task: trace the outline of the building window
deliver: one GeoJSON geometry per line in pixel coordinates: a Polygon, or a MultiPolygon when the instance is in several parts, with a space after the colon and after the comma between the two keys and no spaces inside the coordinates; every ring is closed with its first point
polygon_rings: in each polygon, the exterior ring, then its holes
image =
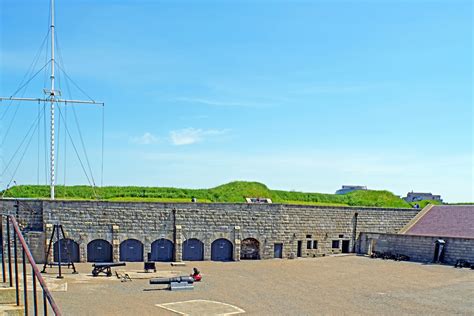
{"type": "Polygon", "coordinates": [[[344,236],[345,235],[341,234],[340,233],[339,238],[344,238],[344,236]]]}
{"type": "Polygon", "coordinates": [[[313,241],[309,240],[307,242],[307,249],[312,249],[312,242],[313,241]]]}
{"type": "Polygon", "coordinates": [[[318,241],[317,240],[313,240],[313,249],[317,249],[318,247],[318,241]]]}
{"type": "Polygon", "coordinates": [[[332,243],[332,248],[334,249],[338,249],[339,247],[339,240],[333,240],[332,243]]]}
{"type": "Polygon", "coordinates": [[[312,235],[308,235],[310,234],[306,235],[307,240],[308,239],[311,239],[312,237],[312,235]]]}

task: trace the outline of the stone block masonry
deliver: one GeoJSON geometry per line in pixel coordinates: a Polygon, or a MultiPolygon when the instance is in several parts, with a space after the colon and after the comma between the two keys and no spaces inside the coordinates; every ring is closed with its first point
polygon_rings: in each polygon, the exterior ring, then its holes
{"type": "MultiPolygon", "coordinates": [[[[220,203],[212,204],[190,203],[149,203],[94,201],[45,201],[23,202],[35,206],[36,211],[21,210],[19,217],[31,231],[47,231],[47,225],[61,222],[69,238],[76,242],[80,251],[80,261],[86,261],[88,256],[88,245],[92,240],[102,239],[109,242],[112,248],[112,260],[120,260],[120,244],[127,239],[136,239],[143,244],[145,261],[148,253],[153,251],[152,243],[159,239],[171,240],[174,246],[173,260],[180,261],[183,255],[183,244],[190,239],[197,239],[203,243],[203,260],[211,260],[212,242],[222,238],[232,242],[231,260],[241,260],[241,242],[249,238],[257,240],[259,257],[263,259],[273,258],[275,254],[275,244],[282,244],[282,257],[310,257],[343,252],[353,252],[360,233],[366,231],[385,233],[396,233],[410,221],[420,210],[410,209],[397,209],[354,207],[334,207],[264,204],[242,204],[220,203]],[[311,248],[307,248],[307,241],[311,241],[311,248]]],[[[13,205],[8,201],[0,201],[0,205],[4,210],[11,211],[13,205]]],[[[44,241],[42,245],[30,245],[33,247],[44,247],[44,241]]],[[[32,241],[41,239],[36,235],[32,241]]]]}
{"type": "Polygon", "coordinates": [[[390,252],[393,254],[403,254],[409,256],[411,261],[430,263],[433,262],[435,251],[435,242],[439,239],[446,241],[444,249],[443,263],[450,264],[455,264],[458,259],[464,259],[474,264],[474,239],[470,238],[463,238],[436,236],[426,236],[399,234],[377,233],[362,233],[360,237],[360,245],[358,252],[362,254],[369,254],[373,251],[386,252],[390,252]]]}
{"type": "Polygon", "coordinates": [[[6,214],[13,215],[16,217],[21,229],[25,232],[36,231],[43,231],[43,201],[37,200],[20,200],[0,199],[0,209],[2,214],[6,214]]]}

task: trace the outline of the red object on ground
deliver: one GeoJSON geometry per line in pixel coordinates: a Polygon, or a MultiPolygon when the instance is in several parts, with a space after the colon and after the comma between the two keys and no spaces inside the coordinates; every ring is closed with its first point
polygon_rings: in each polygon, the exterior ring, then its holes
{"type": "Polygon", "coordinates": [[[193,277],[194,281],[198,282],[201,281],[202,277],[200,274],[195,274],[197,275],[190,275],[193,277]]]}

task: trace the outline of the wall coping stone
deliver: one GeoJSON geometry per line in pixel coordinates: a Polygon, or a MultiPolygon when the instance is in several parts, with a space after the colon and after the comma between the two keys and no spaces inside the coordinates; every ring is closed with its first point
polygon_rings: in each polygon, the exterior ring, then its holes
{"type": "Polygon", "coordinates": [[[361,232],[361,234],[368,234],[392,236],[401,236],[399,237],[403,238],[403,236],[417,237],[424,238],[422,237],[429,238],[436,238],[440,239],[445,238],[453,239],[466,240],[474,240],[474,238],[465,237],[449,236],[429,235],[423,235],[407,234],[393,233],[373,232],[367,232],[363,231],[365,232],[361,232]]]}
{"type": "Polygon", "coordinates": [[[234,206],[242,208],[267,209],[278,210],[290,208],[307,209],[309,210],[314,209],[341,210],[364,211],[371,211],[375,210],[384,211],[405,211],[420,212],[422,209],[406,208],[393,208],[377,207],[355,206],[334,206],[312,205],[286,204],[273,203],[269,204],[230,203],[193,203],[191,202],[187,203],[157,202],[135,201],[124,201],[92,200],[30,200],[33,201],[40,201],[44,204],[51,204],[49,205],[60,204],[64,205],[67,204],[94,204],[98,205],[103,204],[122,206],[128,206],[133,205],[136,207],[141,205],[162,207],[166,209],[183,207],[198,210],[204,208],[234,206]]]}

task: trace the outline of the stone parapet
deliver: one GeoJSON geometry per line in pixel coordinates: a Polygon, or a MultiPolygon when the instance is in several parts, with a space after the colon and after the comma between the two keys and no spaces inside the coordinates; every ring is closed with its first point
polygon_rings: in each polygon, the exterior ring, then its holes
{"type": "MultiPolygon", "coordinates": [[[[366,231],[385,233],[396,233],[420,211],[411,209],[396,209],[353,207],[329,207],[298,205],[219,203],[212,204],[190,203],[152,203],[130,202],[86,201],[30,201],[31,205],[35,205],[37,214],[22,213],[27,227],[38,228],[48,235],[47,225],[60,222],[69,237],[79,245],[81,262],[87,260],[87,244],[96,239],[104,239],[113,246],[113,260],[120,260],[120,243],[131,238],[141,241],[144,246],[144,260],[151,251],[151,242],[164,237],[174,243],[173,260],[182,261],[182,246],[185,240],[195,237],[204,243],[204,260],[211,260],[211,245],[214,240],[224,238],[232,243],[233,260],[240,260],[241,242],[246,239],[251,238],[258,240],[260,257],[264,259],[274,257],[274,243],[283,243],[282,256],[287,258],[298,252],[298,241],[302,242],[301,257],[310,257],[343,252],[343,243],[352,251],[361,232],[366,231]],[[306,249],[307,236],[318,246],[314,249],[306,249]]],[[[0,207],[10,208],[12,203],[0,201],[0,207]]]]}

